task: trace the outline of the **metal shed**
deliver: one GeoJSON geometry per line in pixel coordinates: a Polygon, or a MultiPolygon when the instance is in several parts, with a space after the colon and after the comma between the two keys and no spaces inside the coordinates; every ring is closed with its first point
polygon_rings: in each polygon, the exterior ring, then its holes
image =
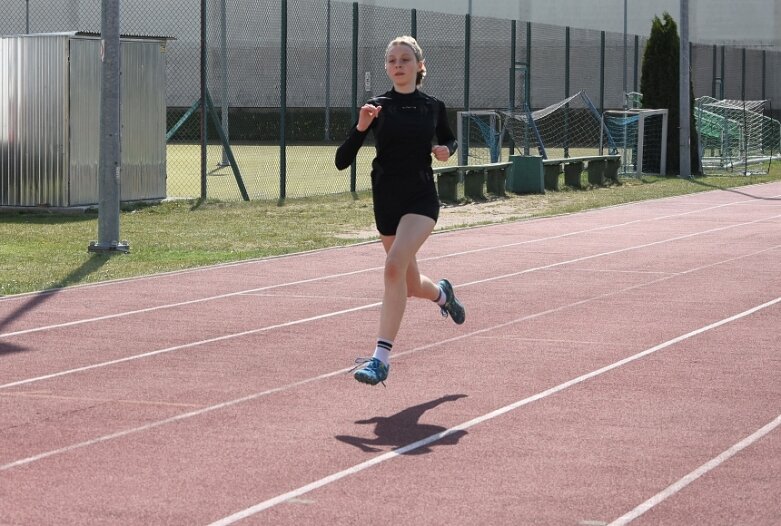
{"type": "MultiPolygon", "coordinates": [[[[0,37],[0,206],[23,207],[70,207],[98,204],[101,70],[101,38],[95,33],[71,32],[0,37]]],[[[122,36],[121,41],[121,160],[120,201],[158,200],[166,198],[166,149],[165,138],[166,116],[165,88],[166,84],[165,50],[167,38],[122,36]]]]}

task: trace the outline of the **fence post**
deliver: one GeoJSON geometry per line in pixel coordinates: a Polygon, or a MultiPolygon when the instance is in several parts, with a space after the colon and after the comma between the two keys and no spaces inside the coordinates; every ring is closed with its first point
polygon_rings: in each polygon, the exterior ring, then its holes
{"type": "Polygon", "coordinates": [[[766,50],[762,50],[762,70],[761,93],[761,99],[766,101],[766,50]]]}
{"type": "Polygon", "coordinates": [[[532,23],[527,21],[526,44],[526,50],[527,78],[525,82],[526,86],[526,91],[525,96],[527,107],[530,112],[532,108],[531,96],[532,92],[532,40],[532,23]]]}
{"type": "MultiPolygon", "coordinates": [[[[513,113],[515,110],[516,99],[515,101],[516,84],[515,80],[516,74],[515,68],[516,60],[517,30],[516,20],[511,20],[510,57],[509,80],[510,83],[509,90],[508,112],[513,113]]],[[[509,155],[514,155],[514,142],[510,136],[509,141],[509,155]]],[[[500,142],[500,150],[502,146],[500,142]]]]}
{"type": "Polygon", "coordinates": [[[741,100],[746,101],[746,48],[742,48],[742,54],[741,59],[742,63],[741,70],[741,100]]]}
{"type": "Polygon", "coordinates": [[[565,29],[565,71],[565,94],[564,99],[568,98],[570,95],[570,28],[568,25],[565,29]]]}
{"type": "Polygon", "coordinates": [[[412,8],[411,13],[411,36],[416,39],[417,39],[417,10],[412,8]]]}
{"type": "Polygon", "coordinates": [[[637,92],[639,91],[638,82],[639,71],[640,67],[639,46],[639,35],[634,35],[634,68],[633,75],[634,73],[633,84],[633,91],[637,92]]]}
{"type": "Polygon", "coordinates": [[[600,93],[599,97],[600,103],[599,109],[600,113],[604,113],[605,89],[605,59],[606,39],[606,35],[605,31],[601,31],[600,34],[600,89],[600,93]]]}
{"type": "Polygon", "coordinates": [[[469,112],[470,106],[470,77],[471,55],[471,15],[467,14],[465,18],[465,51],[464,74],[465,81],[464,82],[464,110],[469,112]]]}
{"type": "Polygon", "coordinates": [[[287,17],[288,13],[287,4],[287,0],[281,0],[281,39],[280,50],[281,54],[280,59],[280,184],[279,199],[283,201],[286,197],[286,102],[287,80],[287,17]]]}
{"type": "MultiPolygon", "coordinates": [[[[464,71],[464,110],[469,112],[470,106],[470,67],[471,45],[471,14],[465,14],[465,48],[464,71]]],[[[468,162],[469,126],[464,130],[465,138],[465,145],[459,145],[460,159],[460,164],[465,166],[468,162]]]]}
{"type": "Polygon", "coordinates": [[[712,50],[712,93],[711,95],[714,99],[717,98],[716,91],[716,79],[718,78],[717,73],[717,45],[713,45],[712,50]]]}
{"type": "MultiPolygon", "coordinates": [[[[357,121],[358,117],[357,107],[358,103],[357,87],[358,81],[358,47],[359,25],[359,16],[358,3],[353,1],[353,20],[352,43],[352,108],[351,112],[353,124],[357,121]]],[[[357,174],[357,166],[355,160],[351,166],[350,192],[356,192],[357,174]]]]}
{"type": "Polygon", "coordinates": [[[207,127],[208,118],[206,96],[207,88],[207,40],[206,11],[206,0],[201,0],[200,5],[201,14],[200,29],[200,115],[201,169],[200,177],[201,189],[201,200],[207,199],[207,127]]]}

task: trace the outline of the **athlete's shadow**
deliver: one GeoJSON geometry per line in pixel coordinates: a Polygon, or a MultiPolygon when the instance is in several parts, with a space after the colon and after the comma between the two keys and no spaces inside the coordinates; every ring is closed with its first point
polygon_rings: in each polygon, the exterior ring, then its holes
{"type": "MultiPolygon", "coordinates": [[[[374,424],[374,438],[369,438],[344,435],[336,435],[336,439],[356,447],[365,452],[376,452],[381,451],[382,446],[390,446],[394,449],[406,446],[427,438],[431,438],[447,429],[446,427],[429,424],[422,424],[418,421],[425,412],[445,402],[451,402],[467,396],[463,394],[449,395],[418,405],[408,408],[388,417],[373,417],[369,419],[356,421],[355,424],[374,424]]],[[[409,450],[404,454],[421,454],[431,452],[430,445],[455,445],[467,432],[463,430],[459,430],[442,438],[409,450]]]]}

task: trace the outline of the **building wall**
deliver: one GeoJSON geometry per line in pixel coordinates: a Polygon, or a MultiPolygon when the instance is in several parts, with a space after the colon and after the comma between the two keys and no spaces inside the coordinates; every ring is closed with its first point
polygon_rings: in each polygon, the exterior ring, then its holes
{"type": "MultiPolygon", "coordinates": [[[[627,33],[645,36],[649,35],[652,19],[668,11],[678,23],[680,19],[680,0],[655,0],[651,3],[625,0],[504,0],[357,0],[362,4],[444,12],[458,14],[467,14],[471,8],[472,15],[514,19],[538,23],[614,32],[624,32],[624,5],[627,5],[627,33]]],[[[740,12],[736,13],[737,3],[733,0],[689,0],[690,40],[696,43],[734,45],[781,49],[781,0],[741,0],[739,4],[740,12]]]]}

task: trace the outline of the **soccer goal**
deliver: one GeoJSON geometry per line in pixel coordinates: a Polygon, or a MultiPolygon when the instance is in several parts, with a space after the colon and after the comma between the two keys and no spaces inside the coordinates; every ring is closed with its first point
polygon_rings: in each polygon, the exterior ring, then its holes
{"type": "Polygon", "coordinates": [[[621,156],[621,174],[639,177],[646,173],[666,175],[666,155],[668,120],[668,109],[628,109],[626,110],[606,110],[602,116],[603,125],[621,156]]]}
{"type": "Polygon", "coordinates": [[[461,111],[457,113],[457,137],[460,153],[460,165],[471,165],[501,162],[502,158],[501,151],[501,116],[496,110],[476,110],[474,111],[461,111]]]}
{"type": "Polygon", "coordinates": [[[705,96],[696,99],[695,116],[703,172],[707,174],[730,173],[738,171],[744,175],[768,173],[771,161],[781,159],[781,123],[765,115],[766,101],[720,100],[705,96]]]}
{"type": "Polygon", "coordinates": [[[545,159],[552,159],[601,155],[605,153],[616,154],[615,143],[601,122],[601,116],[585,93],[581,91],[574,95],[550,106],[533,112],[528,110],[522,111],[502,112],[502,137],[512,140],[513,144],[527,155],[533,150],[545,159]]]}

